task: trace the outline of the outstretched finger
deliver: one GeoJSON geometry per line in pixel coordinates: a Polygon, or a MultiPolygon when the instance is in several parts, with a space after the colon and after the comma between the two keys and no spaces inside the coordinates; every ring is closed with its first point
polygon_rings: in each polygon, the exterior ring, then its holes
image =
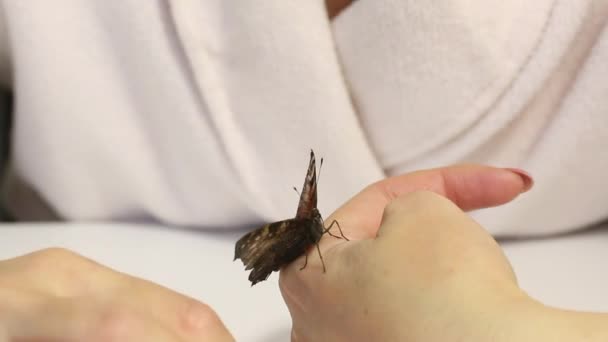
{"type": "Polygon", "coordinates": [[[531,176],[524,171],[517,169],[509,169],[467,164],[427,170],[419,171],[385,179],[369,186],[359,193],[328,217],[327,222],[337,220],[348,237],[358,239],[374,237],[380,224],[383,211],[386,205],[399,196],[415,191],[424,190],[432,191],[449,199],[463,210],[470,210],[500,205],[511,201],[520,194],[529,190],[533,184],[531,176]]]}

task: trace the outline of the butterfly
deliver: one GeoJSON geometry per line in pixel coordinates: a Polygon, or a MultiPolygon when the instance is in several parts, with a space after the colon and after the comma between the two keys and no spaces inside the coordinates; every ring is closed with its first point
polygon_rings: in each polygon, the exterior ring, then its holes
{"type": "MultiPolygon", "coordinates": [[[[317,207],[317,177],[314,151],[311,150],[309,164],[296,213],[294,218],[268,224],[258,229],[248,233],[238,240],[235,246],[235,260],[240,257],[247,270],[252,270],[249,275],[249,279],[253,285],[268,278],[271,273],[292,262],[303,254],[306,255],[304,264],[299,270],[306,268],[308,256],[306,252],[311,247],[315,245],[323,266],[323,273],[326,269],[318,244],[323,234],[327,233],[334,237],[347,239],[344,235],[338,222],[334,219],[327,228],[317,207]],[[341,236],[334,235],[329,231],[335,224],[338,228],[341,236]]],[[[323,160],[321,159],[319,169],[319,177],[323,160]]]]}

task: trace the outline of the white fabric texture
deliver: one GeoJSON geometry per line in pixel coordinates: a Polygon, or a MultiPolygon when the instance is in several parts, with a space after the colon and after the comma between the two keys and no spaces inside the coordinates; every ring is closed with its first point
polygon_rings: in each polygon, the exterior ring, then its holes
{"type": "Polygon", "coordinates": [[[608,2],[604,0],[483,1],[479,0],[432,1],[358,0],[332,21],[328,20],[323,1],[144,1],[138,0],[104,1],[59,0],[51,2],[2,1],[4,16],[16,102],[13,157],[15,170],[64,218],[74,220],[144,219],[202,228],[227,228],[293,216],[297,199],[290,186],[301,186],[310,147],[326,160],[319,186],[320,208],[325,215],[366,185],[387,176],[416,169],[466,162],[525,168],[537,179],[534,190],[505,206],[475,213],[476,218],[496,235],[555,233],[584,227],[608,217],[608,190],[603,179],[608,172],[608,161],[603,150],[608,140],[608,30],[608,2]]]}

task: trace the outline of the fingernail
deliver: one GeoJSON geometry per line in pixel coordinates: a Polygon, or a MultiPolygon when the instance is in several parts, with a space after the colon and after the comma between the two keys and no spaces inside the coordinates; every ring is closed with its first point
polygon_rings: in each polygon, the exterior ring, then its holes
{"type": "Polygon", "coordinates": [[[525,192],[531,189],[534,183],[534,181],[531,175],[527,172],[521,169],[517,168],[505,168],[505,170],[507,170],[516,174],[521,178],[524,183],[524,188],[522,192],[525,192]]]}

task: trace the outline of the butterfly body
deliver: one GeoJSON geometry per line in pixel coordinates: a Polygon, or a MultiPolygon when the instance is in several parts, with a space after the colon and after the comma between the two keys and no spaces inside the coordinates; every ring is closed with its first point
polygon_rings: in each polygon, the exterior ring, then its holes
{"type": "Polygon", "coordinates": [[[235,259],[240,258],[248,270],[252,270],[249,276],[252,285],[267,279],[271,273],[292,262],[299,257],[306,254],[307,250],[314,245],[318,247],[318,243],[324,233],[330,231],[324,227],[323,219],[317,207],[317,187],[315,153],[311,151],[309,165],[300,197],[297,211],[294,218],[268,224],[248,233],[238,240],[235,246],[235,259]]]}

